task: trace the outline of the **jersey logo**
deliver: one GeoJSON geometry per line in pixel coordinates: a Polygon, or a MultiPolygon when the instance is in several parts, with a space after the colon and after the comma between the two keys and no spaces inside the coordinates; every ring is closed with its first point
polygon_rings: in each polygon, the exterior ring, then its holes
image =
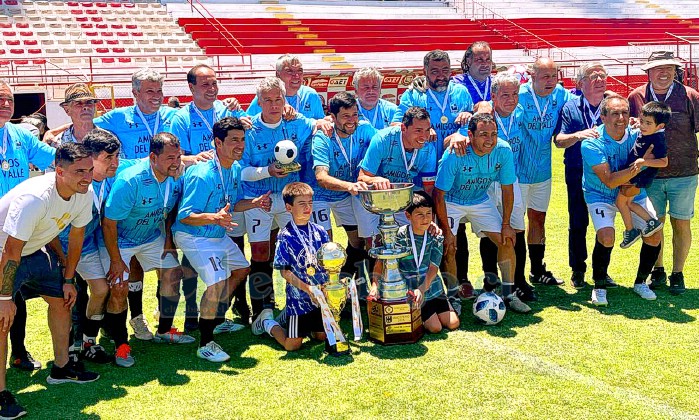
{"type": "Polygon", "coordinates": [[[143,198],[142,201],[142,205],[151,204],[152,204],[153,199],[151,198],[143,198]]]}
{"type": "Polygon", "coordinates": [[[133,127],[138,128],[139,126],[140,125],[136,122],[128,122],[129,128],[135,128],[133,127]]]}
{"type": "Polygon", "coordinates": [[[463,167],[463,172],[467,172],[471,173],[473,169],[473,167],[463,167]]]}
{"type": "Polygon", "coordinates": [[[192,127],[201,127],[203,126],[203,122],[199,121],[200,122],[193,122],[191,123],[192,127]]]}
{"type": "Polygon", "coordinates": [[[393,157],[389,157],[391,156],[387,157],[386,156],[385,161],[390,163],[391,162],[394,160],[393,157]]]}
{"type": "Polygon", "coordinates": [[[263,150],[264,148],[264,150],[268,149],[268,144],[264,143],[262,144],[260,144],[256,145],[256,146],[258,150],[263,150]]]}
{"type": "Polygon", "coordinates": [[[65,213],[59,218],[53,217],[50,219],[54,220],[59,230],[64,230],[68,221],[70,217],[70,213],[65,213]]]}
{"type": "Polygon", "coordinates": [[[334,153],[333,153],[335,158],[338,158],[340,156],[340,152],[338,151],[334,151],[334,153]]]}
{"type": "Polygon", "coordinates": [[[458,110],[457,105],[453,103],[451,104],[450,105],[450,110],[452,113],[456,113],[458,110]]]}
{"type": "Polygon", "coordinates": [[[501,169],[502,165],[499,163],[498,162],[495,166],[495,170],[497,171],[501,169]]]}

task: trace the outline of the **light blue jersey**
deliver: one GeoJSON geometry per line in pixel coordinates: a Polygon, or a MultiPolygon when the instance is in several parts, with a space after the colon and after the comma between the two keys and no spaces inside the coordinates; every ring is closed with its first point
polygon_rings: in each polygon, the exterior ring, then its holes
{"type": "Polygon", "coordinates": [[[438,169],[435,187],[445,192],[445,201],[461,205],[475,205],[480,204],[488,200],[487,190],[495,180],[503,185],[512,185],[516,180],[512,152],[510,147],[503,139],[498,139],[497,144],[489,154],[478,156],[469,146],[464,156],[459,156],[454,152],[445,152],[438,169]]]}
{"type": "Polygon", "coordinates": [[[36,165],[39,169],[44,170],[52,164],[55,158],[55,149],[40,141],[29,131],[14,124],[7,122],[0,130],[0,148],[6,148],[5,152],[0,154],[0,198],[8,192],[14,187],[23,181],[29,178],[30,172],[29,163],[36,165]]]}
{"type": "Polygon", "coordinates": [[[399,107],[393,103],[380,98],[379,100],[374,108],[370,110],[364,108],[358,103],[359,120],[368,122],[377,130],[379,130],[390,126],[399,107]]]}
{"type": "Polygon", "coordinates": [[[109,131],[116,135],[121,143],[121,152],[123,157],[129,159],[135,159],[147,157],[150,151],[150,143],[153,136],[160,132],[169,131],[172,120],[177,110],[166,106],[161,106],[158,112],[150,114],[143,113],[143,119],[137,110],[137,105],[114,109],[94,120],[94,124],[98,127],[109,131]]]}
{"type": "Polygon", "coordinates": [[[523,109],[519,104],[508,117],[502,117],[495,112],[495,118],[498,130],[498,137],[507,142],[512,150],[514,161],[515,172],[519,179],[523,156],[522,150],[523,122],[523,109]]]}
{"type": "Polygon", "coordinates": [[[519,97],[519,104],[523,109],[523,124],[520,154],[518,158],[519,182],[525,184],[532,184],[546,181],[551,178],[551,159],[552,139],[556,132],[562,108],[567,101],[576,97],[571,93],[558,84],[550,95],[544,98],[535,95],[531,81],[520,86],[519,97]]]}
{"type": "Polygon", "coordinates": [[[251,198],[257,197],[271,191],[275,193],[280,193],[286,184],[298,181],[310,182],[315,177],[313,173],[311,151],[311,139],[314,129],[313,121],[302,116],[290,121],[281,120],[278,126],[272,128],[261,121],[261,114],[252,117],[252,127],[246,131],[246,143],[241,163],[241,167],[266,167],[275,161],[274,152],[275,145],[280,141],[286,139],[290,140],[296,144],[298,151],[297,161],[302,167],[302,171],[290,173],[286,178],[277,178],[271,177],[253,182],[243,181],[244,197],[251,198]]]}
{"type": "Polygon", "coordinates": [[[436,172],[437,159],[435,153],[434,148],[425,146],[410,152],[405,152],[403,147],[401,126],[394,126],[379,131],[373,136],[364,158],[360,164],[360,168],[377,176],[384,177],[394,183],[411,183],[419,175],[433,177],[436,172]]]}
{"type": "MultiPolygon", "coordinates": [[[[598,203],[614,204],[619,190],[618,188],[611,189],[604,184],[594,172],[593,167],[607,162],[612,173],[626,169],[626,165],[629,154],[633,148],[637,138],[640,132],[627,129],[624,138],[618,142],[609,136],[602,125],[596,129],[602,135],[597,139],[586,139],[582,141],[581,150],[583,161],[583,179],[582,183],[585,201],[589,204],[598,203]]],[[[641,189],[640,193],[635,197],[634,201],[641,200],[646,197],[645,189],[641,189]]]]}
{"type": "Polygon", "coordinates": [[[149,160],[144,160],[120,173],[117,177],[106,200],[104,217],[117,221],[118,247],[123,248],[130,248],[152,242],[164,233],[164,222],[169,212],[175,207],[182,193],[182,179],[176,180],[170,177],[160,184],[154,177],[149,160]]]}
{"type": "Polygon", "coordinates": [[[184,107],[178,110],[173,118],[171,126],[168,132],[172,133],[179,139],[182,149],[186,155],[195,155],[212,149],[213,133],[213,125],[222,118],[229,116],[239,118],[248,115],[242,111],[229,111],[221,100],[216,100],[212,108],[205,110],[199,110],[192,101],[184,107]],[[203,119],[199,116],[200,112],[203,119]]]}
{"type": "Polygon", "coordinates": [[[230,168],[219,167],[218,159],[212,159],[208,161],[199,163],[189,167],[183,177],[184,189],[175,224],[173,226],[173,232],[178,231],[187,233],[197,237],[220,238],[226,236],[226,229],[218,225],[212,224],[201,226],[194,226],[180,222],[181,220],[193,214],[210,213],[217,213],[230,202],[232,213],[234,205],[243,197],[241,178],[242,169],[238,162],[234,162],[230,168]]]}
{"type": "Polygon", "coordinates": [[[413,106],[422,107],[426,108],[430,115],[431,126],[435,131],[437,135],[437,141],[425,145],[435,149],[435,155],[439,157],[443,156],[444,148],[443,143],[445,138],[459,130],[461,126],[455,123],[456,118],[460,112],[472,112],[474,104],[468,91],[463,85],[450,81],[447,90],[443,92],[437,92],[430,89],[425,92],[420,92],[416,89],[408,90],[403,93],[400,100],[400,105],[393,119],[393,122],[401,122],[407,109],[413,106]],[[441,121],[443,116],[447,118],[446,122],[441,121]],[[444,102],[448,92],[448,99],[444,102]],[[442,106],[445,106],[444,111],[442,111],[442,106]]]}
{"type": "MultiPolygon", "coordinates": [[[[356,182],[359,172],[359,165],[365,155],[371,140],[376,131],[369,123],[360,122],[354,134],[346,139],[340,139],[342,149],[338,143],[338,138],[335,134],[330,138],[320,131],[316,132],[313,138],[312,148],[313,160],[313,168],[323,166],[329,168],[329,176],[348,182],[356,182]]],[[[311,184],[314,190],[314,200],[328,202],[333,202],[341,200],[349,196],[348,192],[325,190],[315,182],[311,184]]]]}
{"type": "MultiPolygon", "coordinates": [[[[292,96],[286,96],[286,102],[292,106],[297,111],[307,118],[312,119],[323,119],[325,115],[320,97],[316,90],[307,86],[302,85],[297,92],[297,94],[292,96]]],[[[255,96],[247,109],[247,114],[251,116],[258,115],[262,111],[258,103],[257,95],[255,96]]]]}

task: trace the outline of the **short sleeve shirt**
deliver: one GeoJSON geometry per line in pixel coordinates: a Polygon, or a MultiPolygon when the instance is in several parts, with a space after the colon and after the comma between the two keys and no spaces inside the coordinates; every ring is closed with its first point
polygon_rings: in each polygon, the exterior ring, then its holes
{"type": "Polygon", "coordinates": [[[4,147],[3,142],[7,141],[5,153],[0,155],[0,196],[4,196],[13,188],[22,182],[28,179],[30,174],[29,163],[31,163],[43,170],[50,166],[53,162],[55,158],[55,149],[40,141],[29,131],[23,128],[8,122],[0,130],[0,147],[4,147]]]}
{"type": "Polygon", "coordinates": [[[211,108],[207,110],[199,110],[192,101],[176,112],[172,119],[172,123],[167,131],[173,134],[179,139],[182,149],[186,155],[195,155],[212,149],[213,133],[213,125],[222,118],[231,116],[238,118],[247,115],[241,111],[229,111],[221,101],[216,100],[211,108]]]}
{"type": "MultiPolygon", "coordinates": [[[[406,225],[400,227],[396,237],[396,245],[406,247],[414,251],[409,255],[398,260],[398,267],[410,290],[414,290],[424,284],[428,270],[432,266],[439,268],[442,259],[443,249],[443,237],[428,234],[424,235],[413,235],[415,243],[412,242],[409,230],[410,226],[406,225]],[[415,253],[419,258],[423,245],[425,241],[425,247],[423,256],[419,267],[417,267],[417,259],[415,253]]],[[[424,300],[427,301],[444,295],[443,283],[439,274],[437,274],[424,294],[424,300]]]]}
{"type": "MultiPolygon", "coordinates": [[[[286,96],[286,102],[292,106],[297,111],[307,118],[312,119],[322,119],[325,115],[319,94],[313,88],[303,85],[299,89],[296,95],[290,96],[286,96]]],[[[247,114],[253,116],[260,114],[262,110],[259,105],[257,97],[256,95],[248,107],[247,114]]]]}

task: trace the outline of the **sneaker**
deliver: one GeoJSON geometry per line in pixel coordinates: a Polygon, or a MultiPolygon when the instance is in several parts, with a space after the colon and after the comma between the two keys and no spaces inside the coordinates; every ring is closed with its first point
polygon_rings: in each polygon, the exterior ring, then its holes
{"type": "Polygon", "coordinates": [[[606,289],[593,289],[591,299],[593,305],[598,306],[606,306],[608,305],[607,298],[607,293],[606,289]]]}
{"type": "Polygon", "coordinates": [[[522,285],[518,286],[515,292],[517,296],[521,301],[526,302],[531,302],[538,301],[538,297],[534,290],[534,288],[525,281],[522,285]]]}
{"type": "Polygon", "coordinates": [[[462,308],[461,299],[457,296],[449,296],[448,299],[449,303],[454,311],[459,317],[461,314],[462,308]]]}
{"type": "Polygon", "coordinates": [[[649,237],[663,228],[663,223],[657,219],[652,218],[646,222],[646,225],[642,232],[642,236],[645,237],[649,237]]]}
{"type": "Polygon", "coordinates": [[[128,344],[124,343],[119,346],[116,351],[114,361],[116,365],[122,367],[127,368],[132,367],[135,363],[135,359],[130,355],[131,349],[128,344]]]}
{"type": "Polygon", "coordinates": [[[585,280],[585,272],[581,271],[574,271],[571,276],[571,283],[572,287],[579,290],[584,288],[588,285],[585,280]]]}
{"type": "Polygon", "coordinates": [[[214,329],[213,334],[216,335],[224,333],[230,333],[239,331],[245,328],[243,325],[235,323],[231,320],[227,319],[224,322],[218,325],[214,329]]]}
{"type": "Polygon", "coordinates": [[[529,279],[530,283],[534,284],[551,285],[562,285],[564,282],[558,279],[553,276],[552,272],[546,270],[546,264],[543,265],[544,270],[541,275],[530,274],[529,279]]]}
{"type": "Polygon", "coordinates": [[[97,344],[89,343],[85,342],[83,346],[84,347],[80,355],[80,359],[90,361],[94,363],[103,364],[111,363],[113,361],[113,357],[106,353],[103,347],[97,344]]]}
{"type": "Polygon", "coordinates": [[[531,309],[528,305],[521,301],[519,297],[517,297],[516,293],[512,293],[512,294],[508,296],[504,299],[506,304],[508,308],[514,312],[521,313],[527,313],[531,311],[531,309]]]}
{"type": "Polygon", "coordinates": [[[657,298],[655,292],[651,291],[647,284],[643,283],[639,283],[641,284],[635,284],[633,288],[634,292],[640,296],[642,298],[648,300],[654,300],[657,298]]]}
{"type": "Polygon", "coordinates": [[[197,357],[207,360],[211,362],[219,362],[217,363],[228,361],[230,357],[218,344],[212,341],[197,350],[197,357]]]}
{"type": "Polygon", "coordinates": [[[264,321],[268,319],[273,321],[274,317],[273,314],[273,310],[268,308],[269,309],[265,309],[257,316],[252,324],[252,333],[255,335],[260,335],[265,332],[264,325],[264,321]]]}
{"type": "Polygon", "coordinates": [[[184,327],[184,331],[186,332],[190,332],[195,331],[199,329],[199,322],[198,317],[187,317],[185,320],[184,327]]]}
{"type": "Polygon", "coordinates": [[[619,246],[622,249],[626,249],[633,245],[636,242],[641,239],[642,233],[640,229],[630,229],[632,230],[627,230],[623,232],[623,239],[619,246]]]}
{"type": "Polygon", "coordinates": [[[54,364],[51,369],[51,373],[47,378],[47,383],[51,384],[74,383],[82,384],[96,381],[100,376],[98,373],[78,370],[73,363],[69,362],[66,366],[60,368],[54,364]]]}
{"type": "Polygon", "coordinates": [[[196,340],[192,337],[184,334],[173,327],[168,332],[164,333],[156,333],[153,338],[153,342],[158,343],[185,344],[193,343],[196,340]]]}
{"type": "Polygon", "coordinates": [[[607,275],[605,280],[605,284],[607,289],[617,288],[619,287],[617,283],[608,275],[607,275]]]}
{"type": "Polygon", "coordinates": [[[3,390],[5,391],[0,392],[0,419],[15,419],[25,415],[27,412],[22,406],[18,404],[15,398],[8,390],[3,390]]]}
{"type": "Polygon", "coordinates": [[[140,340],[149,341],[153,339],[153,334],[150,330],[147,322],[142,313],[140,315],[130,320],[129,322],[134,331],[135,337],[140,340]]]}
{"type": "MultiPolygon", "coordinates": [[[[286,329],[288,324],[288,318],[286,312],[286,306],[285,306],[274,319],[282,328],[286,329]]],[[[351,310],[351,303],[350,305],[345,305],[350,307],[351,310]]]]}
{"type": "Polygon", "coordinates": [[[683,273],[681,271],[676,273],[672,273],[669,277],[670,283],[669,292],[674,295],[678,295],[682,294],[686,292],[683,273]]]}
{"type": "Polygon", "coordinates": [[[42,368],[42,364],[34,359],[30,353],[27,351],[23,357],[18,357],[12,356],[12,362],[11,367],[26,371],[38,370],[42,368]]]}
{"type": "Polygon", "coordinates": [[[657,290],[658,288],[666,286],[667,282],[667,275],[662,267],[656,268],[652,270],[650,278],[650,282],[649,286],[651,290],[657,290]]]}
{"type": "Polygon", "coordinates": [[[461,299],[467,299],[467,300],[475,298],[474,293],[474,289],[471,283],[467,280],[465,282],[459,285],[459,287],[458,294],[461,299]]]}

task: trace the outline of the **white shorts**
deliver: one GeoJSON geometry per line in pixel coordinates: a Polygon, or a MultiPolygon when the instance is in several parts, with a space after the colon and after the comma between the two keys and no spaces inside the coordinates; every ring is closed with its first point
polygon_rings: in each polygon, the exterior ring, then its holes
{"type": "Polygon", "coordinates": [[[331,228],[330,211],[332,213],[338,226],[357,226],[356,207],[361,205],[357,198],[351,196],[339,201],[330,202],[322,201],[314,201],[312,219],[313,222],[322,226],[328,232],[331,228]]]}
{"type": "Polygon", "coordinates": [[[228,278],[234,270],[243,269],[249,267],[249,263],[245,258],[244,254],[232,240],[227,236],[220,238],[199,237],[183,232],[178,232],[175,232],[175,241],[177,245],[184,253],[194,269],[207,286],[211,286],[228,278]]]}
{"type": "Polygon", "coordinates": [[[88,254],[82,254],[77,266],[76,270],[78,273],[85,281],[103,279],[107,279],[106,271],[101,260],[99,251],[95,251],[88,254]]]}
{"type": "Polygon", "coordinates": [[[522,200],[528,210],[530,209],[541,212],[547,212],[549,206],[552,186],[552,180],[550,179],[543,182],[531,184],[520,184],[522,200]]]}
{"type": "MultiPolygon", "coordinates": [[[[525,230],[525,222],[526,208],[523,203],[520,187],[517,181],[513,184],[514,202],[510,222],[511,227],[516,230],[525,230]]],[[[493,182],[487,192],[489,197],[495,204],[502,218],[503,211],[502,204],[502,192],[500,183],[496,182],[493,182]]]]}
{"type": "MultiPolygon", "coordinates": [[[[618,211],[617,207],[613,204],[605,203],[592,203],[587,205],[588,209],[595,231],[605,228],[614,228],[615,224],[615,216],[618,211]]],[[[635,202],[640,205],[649,213],[652,218],[656,218],[656,212],[651,202],[648,197],[647,197],[640,201],[635,202]]],[[[633,224],[635,228],[641,229],[645,228],[646,222],[641,218],[631,211],[633,224]]]]}
{"type": "MultiPolygon", "coordinates": [[[[378,228],[380,220],[380,216],[369,212],[363,208],[357,213],[358,231],[358,236],[362,238],[369,238],[379,234],[380,232],[378,228]]],[[[394,217],[396,222],[399,226],[408,225],[409,223],[404,211],[400,212],[394,213],[394,217]]]]}
{"type": "Polygon", "coordinates": [[[258,208],[248,210],[244,212],[245,216],[245,224],[249,242],[262,242],[269,241],[271,230],[276,227],[282,228],[286,226],[292,218],[290,213],[286,211],[285,205],[281,193],[275,193],[271,195],[272,205],[271,210],[268,212],[258,208]]]}
{"type": "MultiPolygon", "coordinates": [[[[164,235],[151,242],[130,248],[121,248],[120,251],[122,259],[127,266],[129,265],[132,257],[136,257],[145,272],[151,271],[157,269],[166,269],[175,268],[180,265],[177,259],[170,253],[163,258],[162,257],[164,246],[164,235]]],[[[100,257],[105,271],[108,271],[110,266],[110,257],[105,248],[100,248],[100,257]]],[[[128,280],[129,273],[124,272],[123,280],[128,280]]]]}
{"type": "Polygon", "coordinates": [[[446,202],[446,206],[447,214],[451,230],[453,234],[457,233],[459,222],[463,219],[471,223],[472,231],[479,237],[485,237],[484,232],[500,233],[502,228],[502,218],[493,201],[488,200],[484,202],[476,205],[464,205],[448,202],[446,202]]]}
{"type": "Polygon", "coordinates": [[[241,237],[245,235],[246,231],[245,216],[244,212],[232,212],[232,221],[238,225],[227,231],[227,235],[233,237],[241,237]]]}

